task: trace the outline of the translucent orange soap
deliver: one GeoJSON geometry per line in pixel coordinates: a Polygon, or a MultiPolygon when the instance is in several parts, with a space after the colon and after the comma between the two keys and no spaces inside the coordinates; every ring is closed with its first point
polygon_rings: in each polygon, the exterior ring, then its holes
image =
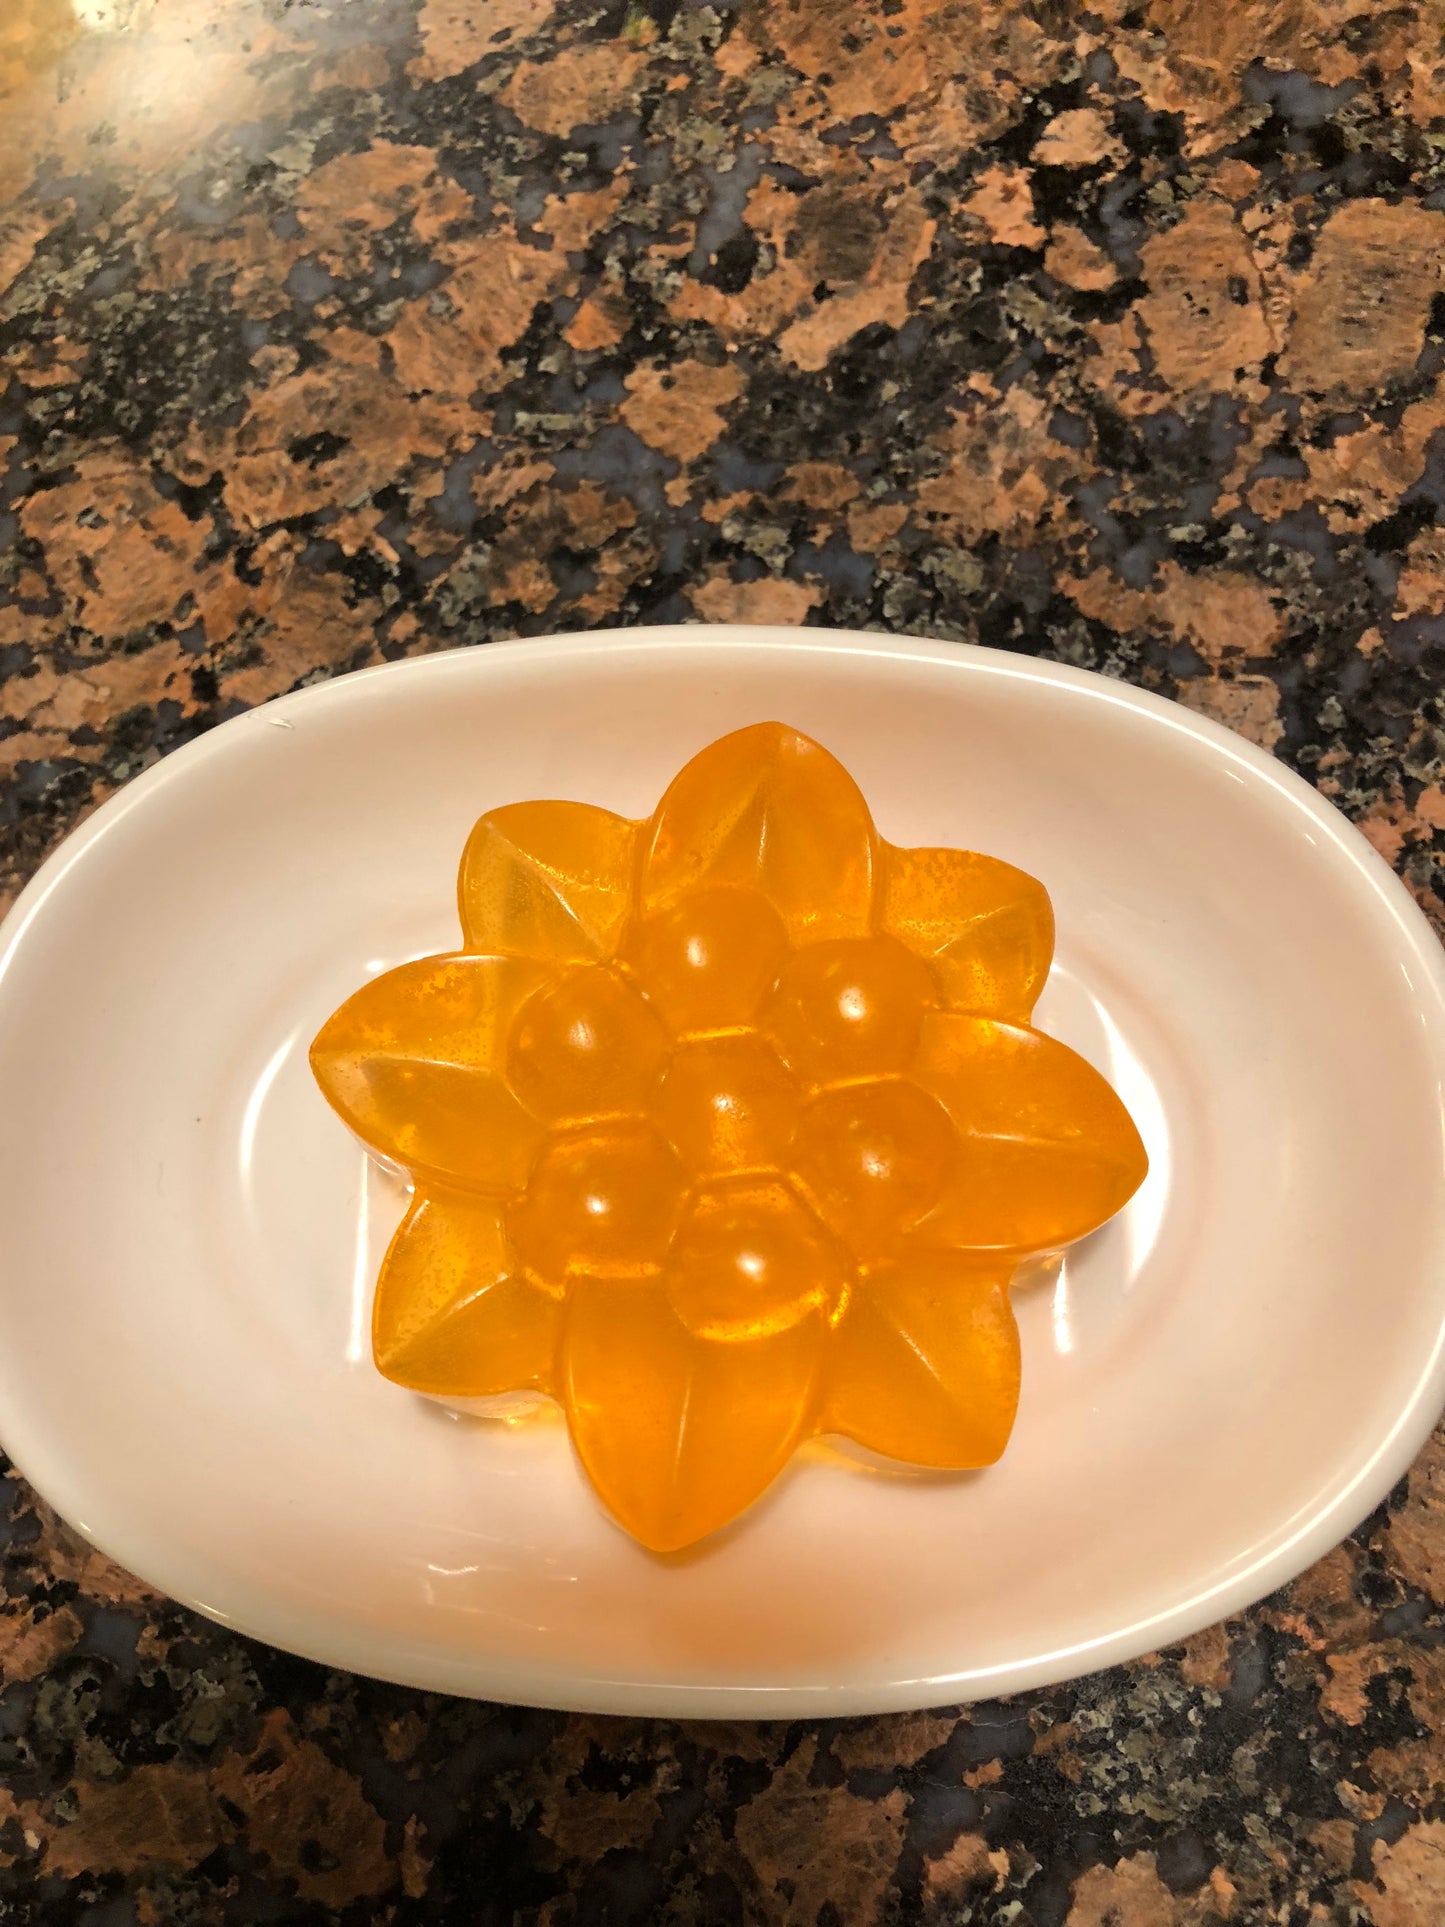
{"type": "Polygon", "coordinates": [[[1008,1290],[1021,1261],[1084,1237],[1125,1204],[1147,1171],[1138,1131],[1103,1077],[1028,1021],[1051,964],[1054,920],[1044,887],[1007,863],[959,849],[894,847],[879,837],[861,792],[834,757],[798,732],[769,722],[721,738],[686,764],[645,823],[565,800],[512,804],[484,815],[468,838],[460,868],[461,949],[395,968],[362,987],[319,1032],[310,1057],[324,1096],[374,1153],[411,1173],[414,1195],[376,1283],[372,1341],[379,1371],[399,1385],[445,1400],[543,1393],[563,1406],[581,1464],[614,1518],[648,1548],[673,1551],[709,1535],[751,1505],[807,1437],[828,1432],[921,1467],[979,1468],[1004,1451],[1017,1409],[1021,1353],[1008,1290]]]}

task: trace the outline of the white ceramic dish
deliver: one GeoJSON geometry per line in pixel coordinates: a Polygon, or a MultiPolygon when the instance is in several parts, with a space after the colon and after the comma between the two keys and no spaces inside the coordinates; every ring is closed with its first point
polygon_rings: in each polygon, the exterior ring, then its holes
{"type": "Polygon", "coordinates": [[[494,646],[365,672],[268,705],[179,752],[102,809],[44,866],[5,924],[0,962],[0,1435],[27,1477],[95,1543],[174,1596],[256,1637],[334,1664],[435,1689],[594,1710],[726,1716],[872,1712],[941,1703],[1053,1681],[1179,1638],[1268,1591],[1320,1555],[1375,1505],[1412,1459],[1443,1402],[1445,967],[1429,927],[1384,865],[1343,819],[1268,757],[1185,710],[1082,672],[990,652],[873,636],[695,627],[494,646]],[[485,807],[534,794],[576,797],[642,816],[683,759],[726,729],[771,716],[799,725],[846,761],[893,841],[970,843],[1037,873],[1055,898],[1060,952],[1038,1019],[1109,1073],[1145,1132],[1153,1173],[1129,1209],[1021,1302],[1026,1380],[1016,1436],[1002,1465],[982,1475],[917,1475],[814,1448],[742,1522],[691,1556],[659,1563],[613,1528],[575,1469],[560,1422],[507,1427],[453,1417],[381,1381],[366,1355],[369,1282],[402,1203],[324,1106],[305,1065],[311,1034],[365,974],[455,941],[452,878],[467,827],[485,807]]]}

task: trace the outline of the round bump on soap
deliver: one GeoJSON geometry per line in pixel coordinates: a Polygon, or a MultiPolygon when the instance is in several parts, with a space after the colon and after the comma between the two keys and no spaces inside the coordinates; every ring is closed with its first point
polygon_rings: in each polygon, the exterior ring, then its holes
{"type": "Polygon", "coordinates": [[[684,1174],[670,1146],[647,1124],[626,1124],[610,1129],[555,1136],[543,1148],[524,1192],[508,1212],[507,1232],[527,1271],[545,1286],[554,1287],[575,1276],[629,1278],[655,1272],[665,1258],[681,1213],[686,1187],[684,1174]]]}
{"type": "Polygon", "coordinates": [[[779,1168],[786,1157],[804,1100],[801,1088],[770,1046],[756,1034],[706,1038],[678,1046],[663,1077],[655,1115],[659,1126],[690,1171],[701,1178],[779,1168]]]}
{"type": "Polygon", "coordinates": [[[570,969],[534,993],[519,1011],[509,1040],[506,1063],[508,1081],[515,1095],[535,1115],[556,1125],[645,1112],[651,1107],[668,1049],[664,1027],[643,996],[610,967],[585,965],[570,969]]]}
{"type": "Polygon", "coordinates": [[[924,1014],[935,1001],[935,984],[924,962],[891,937],[874,937],[817,944],[795,954],[784,969],[763,1013],[762,1025],[791,1069],[815,1087],[851,1079],[898,1074],[908,1070],[917,1047],[924,1014]]]}
{"type": "Polygon", "coordinates": [[[874,1256],[920,1219],[939,1199],[957,1158],[956,1134],[950,1119],[938,1101],[903,1078],[849,1085],[820,1093],[805,1109],[789,1157],[801,1183],[815,1200],[828,1222],[847,1238],[859,1258],[874,1256]]]}
{"type": "Polygon", "coordinates": [[[640,921],[626,939],[625,957],[661,1018],[680,1036],[749,1025],[788,959],[789,943],[779,912],[759,890],[735,886],[716,886],[691,891],[668,909],[640,921]]]}
{"type": "Polygon", "coordinates": [[[667,1260],[665,1276],[669,1302],[685,1326],[697,1337],[741,1342],[776,1335],[811,1315],[834,1318],[845,1302],[850,1278],[846,1256],[814,1213],[788,1184],[775,1178],[707,1188],[693,1198],[667,1260]]]}

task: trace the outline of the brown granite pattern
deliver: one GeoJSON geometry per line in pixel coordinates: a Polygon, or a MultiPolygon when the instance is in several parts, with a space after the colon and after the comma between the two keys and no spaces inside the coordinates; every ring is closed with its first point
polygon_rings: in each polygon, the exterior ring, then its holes
{"type": "MultiPolygon", "coordinates": [[[[1436,0],[855,0],[9,0],[0,13],[0,904],[90,808],[171,747],[269,695],[385,657],[562,628],[695,617],[879,626],[1041,653],[1137,681],[1228,722],[1302,771],[1349,814],[1445,925],[1445,26],[1436,0]]],[[[588,1720],[439,1701],[324,1671],[248,1644],[168,1604],[73,1540],[18,1481],[3,1487],[0,1623],[0,1920],[24,1923],[618,1922],[1213,1927],[1219,1922],[1441,1927],[1445,1896],[1445,1462],[1437,1444],[1375,1519],[1285,1594],[1155,1660],[1005,1704],[879,1721],[724,1727],[588,1720]]]]}

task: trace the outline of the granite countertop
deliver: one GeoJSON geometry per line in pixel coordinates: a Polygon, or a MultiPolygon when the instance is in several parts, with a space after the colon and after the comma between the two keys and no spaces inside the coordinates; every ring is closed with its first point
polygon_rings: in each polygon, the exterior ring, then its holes
{"type": "MultiPolygon", "coordinates": [[[[699,618],[865,625],[1038,653],[1135,681],[1227,722],[1307,776],[1362,828],[1438,924],[1445,918],[1445,50],[1434,0],[1097,0],[711,0],[5,0],[0,35],[0,906],[87,811],[168,750],[268,696],[384,658],[565,628],[699,618]]],[[[579,1718],[441,1700],[339,1674],[258,1647],[178,1608],[79,1543],[18,1479],[0,1485],[0,1920],[59,1927],[270,1922],[1024,1923],[1026,1927],[1214,1927],[1217,1922],[1439,1927],[1445,1912],[1445,1457],[1438,1440],[1375,1516],[1296,1584],[1239,1618],[1140,1663],[1005,1703],[882,1720],[715,1726],[579,1718]]]]}

